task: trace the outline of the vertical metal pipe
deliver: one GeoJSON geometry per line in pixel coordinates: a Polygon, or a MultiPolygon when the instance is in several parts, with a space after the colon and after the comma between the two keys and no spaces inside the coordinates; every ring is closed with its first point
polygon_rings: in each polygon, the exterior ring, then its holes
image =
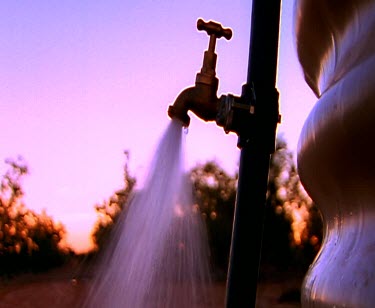
{"type": "Polygon", "coordinates": [[[278,110],[278,94],[275,88],[276,80],[281,0],[252,0],[251,30],[247,82],[243,87],[242,99],[244,103],[249,103],[255,91],[256,99],[254,123],[248,126],[248,130],[239,133],[239,146],[241,150],[237,196],[235,209],[226,294],[226,308],[255,307],[259,271],[264,215],[269,169],[270,157],[274,149],[278,110]]]}

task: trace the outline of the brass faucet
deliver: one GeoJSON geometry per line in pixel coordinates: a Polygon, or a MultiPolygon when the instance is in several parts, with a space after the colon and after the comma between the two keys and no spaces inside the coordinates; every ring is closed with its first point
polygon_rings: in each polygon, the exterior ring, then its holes
{"type": "Polygon", "coordinates": [[[200,72],[196,74],[195,86],[187,88],[180,93],[176,99],[173,105],[169,106],[168,111],[168,115],[172,118],[180,120],[185,127],[188,127],[190,123],[190,118],[187,114],[189,110],[205,121],[215,121],[219,108],[220,101],[217,97],[218,81],[215,70],[216,66],[217,56],[215,52],[216,39],[223,37],[229,40],[232,36],[232,30],[228,28],[224,28],[218,23],[212,21],[206,22],[201,19],[198,19],[197,24],[197,29],[206,31],[210,38],[208,50],[204,51],[204,58],[202,67],[200,72]]]}

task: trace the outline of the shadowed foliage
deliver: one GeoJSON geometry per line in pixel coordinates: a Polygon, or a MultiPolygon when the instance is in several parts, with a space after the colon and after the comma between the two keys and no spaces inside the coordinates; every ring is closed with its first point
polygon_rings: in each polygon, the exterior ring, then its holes
{"type": "Polygon", "coordinates": [[[294,267],[299,267],[303,270],[306,270],[320,248],[322,237],[322,220],[319,211],[305,191],[300,181],[292,153],[287,147],[287,143],[282,138],[278,138],[276,146],[276,150],[271,159],[266,203],[265,222],[262,249],[262,258],[263,262],[270,263],[283,268],[294,267]]]}
{"type": "Polygon", "coordinates": [[[124,188],[116,192],[110,197],[108,201],[105,201],[101,204],[94,206],[98,216],[98,218],[92,232],[92,238],[95,245],[95,249],[98,251],[103,249],[106,244],[115,224],[124,208],[127,204],[130,196],[136,183],[136,178],[132,176],[129,171],[129,161],[130,153],[127,151],[124,152],[126,158],[124,168],[124,188]]]}
{"type": "Polygon", "coordinates": [[[61,243],[66,233],[64,228],[61,224],[57,224],[44,212],[37,214],[34,211],[27,209],[22,200],[23,192],[21,185],[22,178],[28,173],[28,168],[21,158],[17,160],[5,160],[10,167],[1,179],[0,194],[0,275],[10,275],[18,272],[31,271],[41,271],[62,264],[70,251],[66,248],[62,247],[61,243]]]}
{"type": "Polygon", "coordinates": [[[213,265],[216,275],[220,277],[225,276],[228,263],[229,252],[231,240],[232,225],[234,212],[234,207],[236,195],[237,176],[232,177],[229,175],[213,161],[198,165],[190,171],[190,176],[193,183],[196,201],[200,209],[206,224],[213,265]]]}

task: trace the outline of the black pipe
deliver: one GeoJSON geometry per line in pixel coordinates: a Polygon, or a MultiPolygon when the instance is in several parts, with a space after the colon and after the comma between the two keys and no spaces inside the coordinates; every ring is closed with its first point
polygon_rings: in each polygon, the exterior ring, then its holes
{"type": "Polygon", "coordinates": [[[276,81],[281,0],[252,0],[251,28],[247,82],[243,87],[241,98],[243,103],[252,104],[254,108],[253,120],[239,134],[238,145],[241,150],[237,196],[236,200],[226,293],[226,308],[255,307],[259,272],[264,217],[270,158],[275,148],[276,128],[279,121],[278,100],[278,93],[276,89],[276,81]]]}

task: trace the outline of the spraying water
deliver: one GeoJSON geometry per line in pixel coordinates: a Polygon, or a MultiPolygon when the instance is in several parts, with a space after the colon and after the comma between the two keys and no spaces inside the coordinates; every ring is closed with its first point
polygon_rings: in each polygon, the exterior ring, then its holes
{"type": "Polygon", "coordinates": [[[152,162],[143,188],[133,196],[126,211],[122,213],[108,247],[97,271],[84,306],[89,308],[122,307],[136,308],[161,307],[165,308],[210,307],[211,297],[209,293],[210,275],[208,258],[209,258],[206,230],[202,220],[198,206],[194,204],[192,194],[192,186],[184,171],[183,164],[183,130],[181,124],[176,121],[171,121],[160,141],[152,162]]]}

